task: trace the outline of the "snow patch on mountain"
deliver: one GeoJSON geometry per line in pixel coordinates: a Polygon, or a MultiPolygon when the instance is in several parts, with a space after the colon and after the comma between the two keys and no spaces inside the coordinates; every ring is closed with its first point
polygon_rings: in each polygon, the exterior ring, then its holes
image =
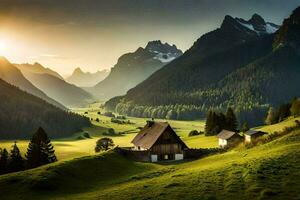
{"type": "Polygon", "coordinates": [[[155,57],[152,59],[155,59],[161,61],[163,63],[167,63],[172,61],[176,58],[179,57],[171,53],[164,54],[162,53],[157,53],[155,57]]]}
{"type": "Polygon", "coordinates": [[[273,24],[267,23],[266,26],[266,32],[270,34],[275,33],[279,28],[272,25],[273,24]]]}

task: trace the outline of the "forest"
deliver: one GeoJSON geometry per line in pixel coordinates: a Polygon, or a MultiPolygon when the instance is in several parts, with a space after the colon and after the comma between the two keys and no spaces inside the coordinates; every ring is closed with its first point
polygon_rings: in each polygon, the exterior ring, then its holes
{"type": "Polygon", "coordinates": [[[56,107],[39,98],[18,89],[18,88],[0,80],[0,99],[2,99],[0,106],[0,133],[1,139],[28,139],[40,126],[43,127],[50,137],[56,137],[56,138],[69,136],[81,130],[81,128],[90,126],[90,122],[88,118],[79,115],[56,107]]]}

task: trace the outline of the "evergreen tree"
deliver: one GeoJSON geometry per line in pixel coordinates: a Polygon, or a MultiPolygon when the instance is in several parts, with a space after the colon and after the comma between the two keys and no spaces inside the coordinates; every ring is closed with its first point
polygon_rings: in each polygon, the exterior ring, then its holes
{"type": "Polygon", "coordinates": [[[19,149],[16,143],[17,142],[15,142],[10,152],[10,158],[9,163],[8,167],[9,165],[9,170],[10,172],[14,172],[19,171],[24,169],[24,161],[22,157],[19,149]]]}
{"type": "Polygon", "coordinates": [[[230,106],[227,110],[226,115],[226,126],[225,126],[227,130],[232,131],[236,131],[238,126],[237,118],[236,117],[232,108],[230,106]]]}
{"type": "Polygon", "coordinates": [[[268,111],[267,118],[266,116],[265,124],[270,125],[276,123],[276,115],[275,111],[273,107],[270,107],[268,111]]]}
{"type": "Polygon", "coordinates": [[[209,111],[206,118],[205,131],[205,135],[210,135],[212,131],[213,127],[213,112],[211,111],[209,111]]]}
{"type": "Polygon", "coordinates": [[[300,99],[298,98],[297,98],[293,100],[292,103],[290,110],[292,116],[296,116],[300,115],[300,99]]]}
{"type": "Polygon", "coordinates": [[[27,159],[27,164],[28,168],[32,168],[57,161],[57,159],[54,152],[55,152],[50,140],[47,135],[45,131],[40,127],[34,135],[33,135],[31,140],[28,146],[26,157],[27,159]]]}
{"type": "Polygon", "coordinates": [[[277,112],[276,119],[278,119],[277,122],[281,122],[282,121],[291,115],[290,108],[291,108],[291,104],[287,103],[289,104],[282,104],[279,108],[277,112]]]}
{"type": "Polygon", "coordinates": [[[0,153],[0,174],[3,174],[7,172],[8,166],[8,152],[5,148],[1,150],[0,153]]]}
{"type": "Polygon", "coordinates": [[[243,123],[243,124],[241,128],[241,131],[244,132],[248,131],[250,129],[248,123],[247,122],[243,123]]]}

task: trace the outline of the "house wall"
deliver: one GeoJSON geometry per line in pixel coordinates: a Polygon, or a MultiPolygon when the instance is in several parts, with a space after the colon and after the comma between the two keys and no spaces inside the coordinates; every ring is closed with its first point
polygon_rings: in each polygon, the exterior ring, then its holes
{"type": "Polygon", "coordinates": [[[157,140],[150,150],[152,153],[160,155],[165,155],[169,154],[174,160],[175,158],[175,154],[183,154],[183,147],[182,145],[175,136],[174,134],[175,134],[172,129],[165,129],[167,130],[163,133],[161,135],[157,140]]]}
{"type": "Polygon", "coordinates": [[[175,160],[183,160],[184,157],[183,154],[175,154],[175,160]]]}
{"type": "Polygon", "coordinates": [[[151,154],[151,162],[157,162],[158,160],[158,155],[154,154],[151,154]]]}
{"type": "Polygon", "coordinates": [[[137,150],[144,151],[149,150],[144,148],[143,148],[139,146],[134,146],[133,150],[139,151],[137,150]]]}
{"type": "Polygon", "coordinates": [[[251,142],[251,136],[249,135],[245,135],[245,142],[251,142]]]}
{"type": "Polygon", "coordinates": [[[227,140],[219,138],[219,145],[220,147],[224,147],[227,146],[228,143],[227,140]]]}

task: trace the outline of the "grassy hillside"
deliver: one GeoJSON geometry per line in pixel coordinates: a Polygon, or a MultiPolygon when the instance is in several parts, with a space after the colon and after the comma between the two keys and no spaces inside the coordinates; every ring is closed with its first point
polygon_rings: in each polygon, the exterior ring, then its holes
{"type": "Polygon", "coordinates": [[[249,149],[232,150],[226,153],[210,156],[199,160],[174,163],[155,164],[147,163],[138,163],[127,160],[112,152],[105,153],[101,155],[81,158],[57,163],[28,171],[5,175],[0,177],[0,192],[6,194],[5,199],[112,199],[236,199],[299,199],[300,161],[300,129],[269,143],[249,149]]]}
{"type": "Polygon", "coordinates": [[[276,124],[263,126],[255,128],[261,131],[267,132],[268,133],[272,133],[276,131],[281,131],[286,127],[290,127],[296,125],[296,120],[300,121],[300,117],[295,118],[291,117],[281,122],[276,124]]]}
{"type": "MultiPolygon", "coordinates": [[[[65,138],[51,140],[55,148],[58,159],[63,160],[75,158],[83,156],[93,155],[95,154],[94,149],[96,141],[102,137],[108,137],[102,134],[107,131],[108,128],[112,128],[117,132],[124,132],[127,134],[120,136],[110,136],[116,145],[123,147],[132,145],[131,142],[139,130],[137,128],[145,125],[147,118],[136,118],[132,117],[126,118],[132,122],[132,124],[120,124],[112,123],[110,118],[96,113],[104,111],[98,107],[102,103],[93,103],[89,107],[79,108],[73,108],[73,111],[82,115],[86,112],[89,113],[84,115],[95,120],[92,121],[93,126],[91,127],[83,128],[82,132],[79,132],[72,136],[65,138]],[[79,139],[83,132],[88,132],[93,137],[90,139],[79,139]],[[99,118],[99,122],[94,121],[99,118]]],[[[188,137],[188,133],[192,130],[204,131],[205,122],[200,120],[196,121],[189,121],[167,120],[171,125],[176,131],[176,132],[190,148],[211,148],[218,147],[218,139],[214,136],[206,136],[202,135],[198,136],[188,137]]],[[[292,126],[295,124],[295,120],[300,120],[300,117],[296,118],[290,118],[280,123],[268,126],[257,127],[257,129],[270,133],[283,130],[286,127],[292,126]]],[[[28,144],[28,140],[18,140],[18,145],[23,155],[26,152],[28,144]]],[[[2,140],[0,143],[0,147],[10,149],[12,144],[14,143],[14,140],[2,140]]]]}
{"type": "MultiPolygon", "coordinates": [[[[82,132],[79,132],[72,136],[65,138],[53,140],[52,141],[56,151],[56,154],[59,160],[63,160],[73,158],[90,155],[94,155],[94,149],[96,142],[99,138],[104,137],[102,133],[107,132],[107,128],[112,128],[117,132],[124,132],[127,134],[120,136],[109,136],[114,140],[115,145],[122,146],[132,146],[131,141],[139,131],[138,127],[143,127],[148,119],[146,118],[136,118],[130,117],[126,120],[130,120],[133,124],[118,124],[110,122],[112,118],[97,114],[99,112],[104,112],[99,107],[101,103],[93,103],[89,107],[79,108],[73,108],[72,110],[77,113],[85,116],[89,118],[93,118],[92,122],[93,126],[84,128],[82,132]],[[88,132],[92,137],[91,139],[78,139],[82,134],[84,132],[88,132]],[[99,118],[99,122],[94,121],[97,118],[99,118]],[[88,115],[83,113],[88,112],[88,115]]],[[[199,130],[203,131],[205,123],[204,121],[184,121],[170,120],[168,121],[171,125],[186,143],[189,147],[194,148],[199,147],[204,148],[217,147],[217,137],[206,137],[202,136],[188,137],[188,133],[192,130],[199,130]]],[[[18,140],[18,145],[24,155],[28,145],[28,140],[18,140]]],[[[14,140],[4,140],[0,142],[0,147],[10,149],[12,144],[13,144],[14,140]]]]}

